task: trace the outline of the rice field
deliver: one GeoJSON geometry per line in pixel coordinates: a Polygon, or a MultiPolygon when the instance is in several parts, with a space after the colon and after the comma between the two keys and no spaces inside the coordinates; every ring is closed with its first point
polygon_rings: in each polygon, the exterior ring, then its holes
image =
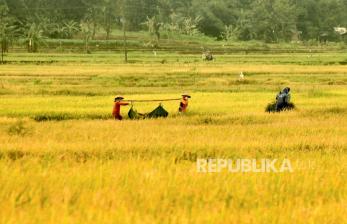
{"type": "MultiPolygon", "coordinates": [[[[154,58],[150,53],[132,52],[129,57],[135,59],[128,64],[122,63],[122,55],[101,53],[91,55],[69,54],[10,54],[11,63],[0,66],[0,223],[265,223],[347,223],[347,74],[347,53],[218,55],[215,62],[202,62],[199,55],[163,53],[154,58]],[[126,119],[129,107],[122,107],[123,121],[114,121],[111,114],[114,96],[121,95],[128,99],[159,99],[176,98],[186,91],[192,95],[187,114],[181,115],[177,113],[179,102],[162,102],[170,114],[167,119],[135,120],[126,119]],[[197,159],[288,159],[292,163],[293,172],[276,173],[228,172],[200,173],[197,169],[197,159]],[[290,85],[296,110],[277,114],[264,112],[266,105],[274,100],[277,92],[290,85]],[[239,72],[245,73],[245,80],[239,80],[239,72]]],[[[133,104],[139,112],[148,112],[158,106],[158,102],[133,104]]]]}

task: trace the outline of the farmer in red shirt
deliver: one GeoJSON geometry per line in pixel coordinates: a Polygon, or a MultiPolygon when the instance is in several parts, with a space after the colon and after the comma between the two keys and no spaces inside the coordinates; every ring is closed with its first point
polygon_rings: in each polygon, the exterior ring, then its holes
{"type": "Polygon", "coordinates": [[[129,103],[123,102],[121,101],[125,98],[121,97],[116,97],[114,101],[115,103],[114,105],[112,114],[115,120],[121,120],[123,119],[120,113],[120,107],[123,106],[129,105],[129,103]]]}
{"type": "Polygon", "coordinates": [[[183,94],[185,95],[182,95],[182,99],[180,103],[179,110],[179,112],[183,113],[186,112],[188,105],[188,99],[192,97],[191,96],[187,94],[183,94]]]}

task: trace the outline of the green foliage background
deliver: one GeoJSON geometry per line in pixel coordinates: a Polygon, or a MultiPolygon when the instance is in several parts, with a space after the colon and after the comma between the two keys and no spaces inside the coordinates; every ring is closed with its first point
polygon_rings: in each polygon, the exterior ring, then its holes
{"type": "Polygon", "coordinates": [[[70,29],[73,22],[78,29],[82,21],[89,23],[92,30],[92,38],[95,39],[98,32],[105,32],[107,40],[113,30],[122,27],[122,17],[126,22],[126,28],[130,31],[148,30],[144,25],[147,20],[154,17],[161,25],[161,33],[187,33],[187,27],[194,27],[188,35],[203,34],[221,39],[225,33],[228,27],[233,27],[231,34],[235,40],[260,40],[268,42],[278,42],[298,40],[307,41],[311,40],[318,41],[344,41],[346,35],[339,35],[334,32],[334,27],[347,27],[347,20],[344,14],[347,10],[347,0],[215,0],[80,0],[0,0],[1,24],[15,25],[20,31],[18,35],[25,36],[26,31],[34,24],[39,25],[45,37],[56,38],[71,38],[71,32],[75,34],[74,29],[70,29]]]}

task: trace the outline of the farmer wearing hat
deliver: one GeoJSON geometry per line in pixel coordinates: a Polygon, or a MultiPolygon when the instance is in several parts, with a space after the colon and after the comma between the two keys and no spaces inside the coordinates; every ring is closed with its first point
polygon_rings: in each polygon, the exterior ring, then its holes
{"type": "Polygon", "coordinates": [[[120,110],[121,106],[125,106],[129,105],[129,103],[123,102],[121,101],[125,98],[118,96],[120,97],[116,97],[114,101],[115,103],[114,105],[112,114],[115,120],[121,120],[123,119],[120,113],[120,110]]]}
{"type": "Polygon", "coordinates": [[[288,87],[286,87],[277,95],[276,100],[276,111],[281,111],[287,107],[289,105],[291,97],[290,90],[290,88],[288,87]]]}
{"type": "Polygon", "coordinates": [[[187,109],[188,105],[188,99],[192,97],[191,96],[187,94],[183,94],[182,97],[182,99],[180,103],[179,110],[180,113],[185,113],[187,109]]]}

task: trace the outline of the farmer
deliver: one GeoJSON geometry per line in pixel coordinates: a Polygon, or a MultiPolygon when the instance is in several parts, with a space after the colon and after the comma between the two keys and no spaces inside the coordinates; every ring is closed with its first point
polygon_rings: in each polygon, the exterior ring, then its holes
{"type": "Polygon", "coordinates": [[[213,61],[214,59],[214,58],[211,52],[209,51],[207,51],[203,53],[202,58],[203,60],[208,61],[213,61]]]}
{"type": "Polygon", "coordinates": [[[112,114],[115,120],[122,120],[122,115],[121,117],[120,110],[121,106],[125,106],[130,104],[122,101],[124,98],[120,96],[118,97],[116,97],[114,101],[115,103],[114,105],[112,114]]]}
{"type": "Polygon", "coordinates": [[[183,94],[185,95],[182,95],[182,99],[180,103],[179,110],[179,112],[184,113],[186,112],[188,105],[188,99],[192,97],[191,96],[187,94],[183,94]]]}
{"type": "Polygon", "coordinates": [[[290,88],[288,87],[286,87],[277,95],[276,100],[276,111],[281,111],[287,107],[290,102],[291,96],[290,92],[290,88]]]}

